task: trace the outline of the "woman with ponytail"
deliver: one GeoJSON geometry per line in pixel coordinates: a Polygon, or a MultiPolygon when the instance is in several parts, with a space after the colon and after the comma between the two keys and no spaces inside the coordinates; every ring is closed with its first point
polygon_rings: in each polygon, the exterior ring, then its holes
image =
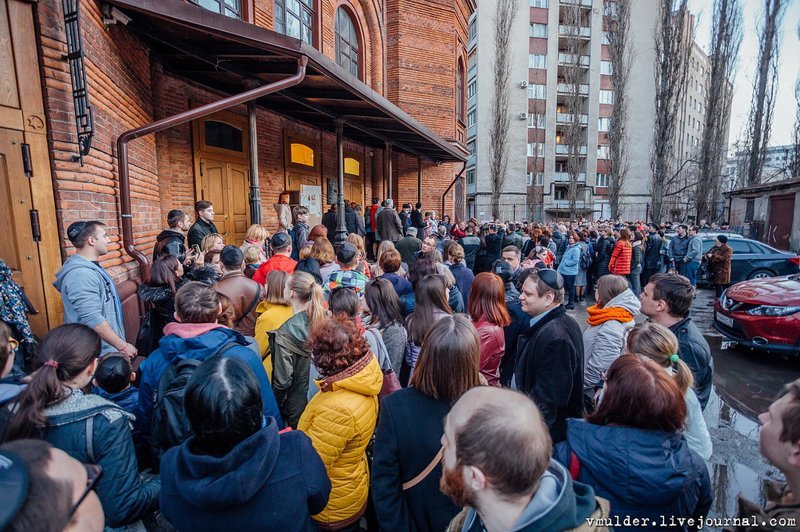
{"type": "Polygon", "coordinates": [[[712,444],[699,401],[693,389],[693,373],[686,363],[679,358],[679,344],[677,338],[667,327],[651,322],[646,322],[633,328],[628,335],[626,343],[626,352],[636,354],[651,359],[664,368],[671,374],[681,391],[684,397],[686,405],[686,413],[684,435],[690,448],[696,452],[705,460],[709,460],[712,453],[712,444]]]}
{"type": "Polygon", "coordinates": [[[101,346],[100,337],[91,329],[81,324],[68,324],[53,329],[42,340],[36,353],[35,370],[28,386],[9,407],[13,414],[10,418],[4,434],[5,441],[36,437],[45,439],[54,446],[64,451],[80,462],[100,465],[105,472],[97,485],[96,492],[103,506],[108,527],[119,527],[136,522],[157,508],[161,482],[157,479],[144,483],[140,479],[131,431],[132,416],[113,403],[94,395],[86,395],[82,392],[91,382],[97,367],[101,346]]]}
{"type": "Polygon", "coordinates": [[[311,275],[304,272],[294,272],[289,282],[289,302],[292,308],[293,315],[276,331],[273,352],[272,386],[281,414],[287,425],[296,428],[298,421],[308,402],[307,395],[309,384],[311,353],[306,344],[310,330],[325,319],[324,297],[322,288],[311,275]]]}

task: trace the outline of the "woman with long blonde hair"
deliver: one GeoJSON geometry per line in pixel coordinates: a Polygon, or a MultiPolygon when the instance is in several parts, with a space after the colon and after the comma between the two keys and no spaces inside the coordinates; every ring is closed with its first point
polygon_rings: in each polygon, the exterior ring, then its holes
{"type": "Polygon", "coordinates": [[[307,345],[309,331],[324,320],[326,313],[322,288],[309,273],[295,272],[291,277],[288,286],[288,300],[294,314],[275,333],[273,351],[273,363],[272,386],[282,416],[287,425],[296,428],[298,421],[308,402],[307,396],[309,381],[311,353],[307,345]]]}
{"type": "Polygon", "coordinates": [[[690,368],[679,356],[679,344],[677,338],[667,327],[651,322],[645,322],[634,327],[627,336],[626,345],[626,353],[634,354],[651,359],[668,372],[674,379],[684,397],[686,405],[686,413],[684,435],[690,448],[696,452],[705,460],[709,460],[713,451],[712,444],[699,401],[693,389],[693,374],[690,368]]]}

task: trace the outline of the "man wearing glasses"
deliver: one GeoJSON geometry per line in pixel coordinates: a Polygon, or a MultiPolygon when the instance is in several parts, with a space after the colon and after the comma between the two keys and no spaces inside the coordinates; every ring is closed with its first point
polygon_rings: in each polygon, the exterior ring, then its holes
{"type": "Polygon", "coordinates": [[[64,323],[81,323],[95,330],[102,340],[101,354],[118,351],[133,359],[137,353],[136,348],[125,339],[121,301],[113,282],[110,277],[99,263],[100,258],[107,253],[110,240],[104,223],[97,221],[80,221],[70,225],[67,230],[67,236],[76,249],[76,253],[70,256],[56,275],[56,280],[52,285],[61,293],[64,306],[64,323]]]}
{"type": "Polygon", "coordinates": [[[511,386],[529,395],[540,409],[549,429],[554,444],[566,439],[566,418],[583,417],[583,343],[581,330],[577,322],[567,314],[563,305],[564,291],[563,277],[553,269],[528,269],[521,272],[522,289],[520,295],[521,308],[530,318],[530,327],[518,338],[517,359],[511,386]]]}

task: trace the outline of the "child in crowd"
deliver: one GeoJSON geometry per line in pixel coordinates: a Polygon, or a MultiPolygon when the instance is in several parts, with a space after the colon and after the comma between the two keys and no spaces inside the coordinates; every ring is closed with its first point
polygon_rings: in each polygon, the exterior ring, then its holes
{"type": "Polygon", "coordinates": [[[244,269],[245,276],[251,279],[262,262],[262,256],[258,247],[250,246],[244,251],[245,271],[244,269]]]}
{"type": "Polygon", "coordinates": [[[138,408],[138,388],[132,385],[136,375],[127,356],[119,352],[113,352],[101,357],[94,378],[97,394],[121,407],[126,411],[135,415],[138,408]]]}

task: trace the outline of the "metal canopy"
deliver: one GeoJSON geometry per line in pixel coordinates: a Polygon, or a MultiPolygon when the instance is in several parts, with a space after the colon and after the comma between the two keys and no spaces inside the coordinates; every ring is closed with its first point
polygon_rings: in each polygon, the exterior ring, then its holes
{"type": "Polygon", "coordinates": [[[335,132],[334,118],[344,119],[346,137],[354,141],[383,149],[387,140],[398,150],[434,161],[465,161],[467,153],[430,130],[347,72],[307,43],[243,21],[223,16],[181,0],[106,0],[107,4],[117,7],[132,19],[126,27],[139,34],[160,57],[168,73],[228,94],[236,94],[254,86],[274,82],[294,73],[299,55],[308,57],[307,74],[301,85],[258,99],[258,104],[272,111],[330,132],[335,132]]]}

